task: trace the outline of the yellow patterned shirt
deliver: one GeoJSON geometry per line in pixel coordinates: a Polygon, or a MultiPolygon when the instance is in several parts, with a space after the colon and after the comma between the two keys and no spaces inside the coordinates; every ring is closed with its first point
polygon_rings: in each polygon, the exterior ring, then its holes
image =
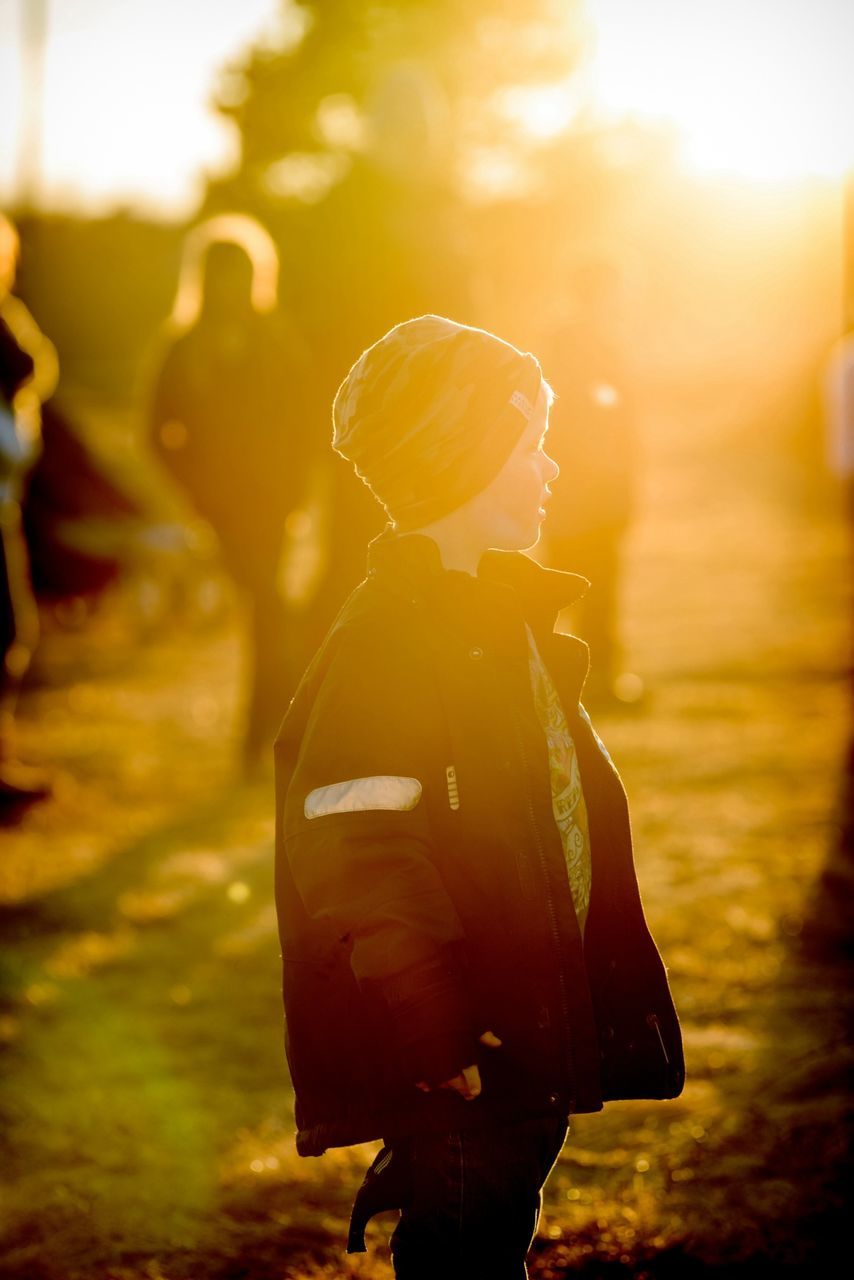
{"type": "Polygon", "coordinates": [[[530,628],[526,626],[529,645],[529,666],[536,711],[548,743],[553,812],[563,845],[570,887],[582,936],[590,903],[591,880],[591,862],[588,818],[581,782],[576,750],[557,691],[540,655],[530,628]]]}

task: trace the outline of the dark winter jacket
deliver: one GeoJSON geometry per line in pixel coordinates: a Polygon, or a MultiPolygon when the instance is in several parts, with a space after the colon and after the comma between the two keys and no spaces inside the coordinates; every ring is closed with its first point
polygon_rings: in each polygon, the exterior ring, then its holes
{"type": "Polygon", "coordinates": [[[476,576],[443,569],[437,545],[424,535],[393,536],[388,530],[370,545],[368,577],[348,599],[297,691],[276,741],[277,834],[276,897],[282,950],[287,1054],[296,1096],[297,1145],[300,1154],[428,1129],[477,1126],[524,1114],[595,1111],[609,1098],[674,1098],[683,1088],[684,1068],[680,1031],[662,962],[645,922],[633,862],[627,801],[619,776],[578,701],[589,659],[583,641],[553,632],[556,614],[586,585],[583,578],[542,568],[523,553],[486,552],[476,576]],[[526,620],[558,690],[575,743],[590,825],[593,891],[583,940],[573,906],[562,844],[553,815],[546,739],[536,715],[529,675],[526,620]],[[417,1081],[437,1085],[474,1061],[480,1066],[483,1093],[471,1102],[448,1090],[419,1091],[417,1081]],[[500,1049],[478,1043],[486,1029],[501,1039],[500,1049]]]}

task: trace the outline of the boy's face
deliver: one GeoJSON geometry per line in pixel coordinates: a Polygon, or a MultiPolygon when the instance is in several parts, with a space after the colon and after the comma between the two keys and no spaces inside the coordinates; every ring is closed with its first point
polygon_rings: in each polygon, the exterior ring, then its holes
{"type": "Polygon", "coordinates": [[[544,449],[549,409],[545,389],[541,384],[531,420],[505,465],[488,487],[471,499],[470,508],[472,518],[483,531],[489,546],[503,550],[523,550],[534,546],[539,539],[541,526],[546,516],[545,505],[551,496],[547,485],[559,476],[559,467],[544,449]]]}

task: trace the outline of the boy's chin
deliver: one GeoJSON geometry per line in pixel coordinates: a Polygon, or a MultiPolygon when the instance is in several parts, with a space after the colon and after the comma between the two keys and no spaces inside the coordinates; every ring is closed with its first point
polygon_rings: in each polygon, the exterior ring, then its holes
{"type": "Polygon", "coordinates": [[[540,540],[542,529],[543,520],[538,512],[526,526],[523,531],[523,544],[520,549],[525,550],[529,549],[537,545],[540,540]]]}

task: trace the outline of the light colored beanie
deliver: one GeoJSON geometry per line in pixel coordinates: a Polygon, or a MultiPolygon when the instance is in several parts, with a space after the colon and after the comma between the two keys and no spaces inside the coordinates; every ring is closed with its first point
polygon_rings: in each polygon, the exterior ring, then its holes
{"type": "Polygon", "coordinates": [[[498,475],[530,421],[543,376],[538,360],[488,332],[435,315],[424,315],[397,325],[361,354],[339,387],[333,402],[333,448],[352,465],[400,529],[419,527],[453,511],[485,488],[498,475]]]}

